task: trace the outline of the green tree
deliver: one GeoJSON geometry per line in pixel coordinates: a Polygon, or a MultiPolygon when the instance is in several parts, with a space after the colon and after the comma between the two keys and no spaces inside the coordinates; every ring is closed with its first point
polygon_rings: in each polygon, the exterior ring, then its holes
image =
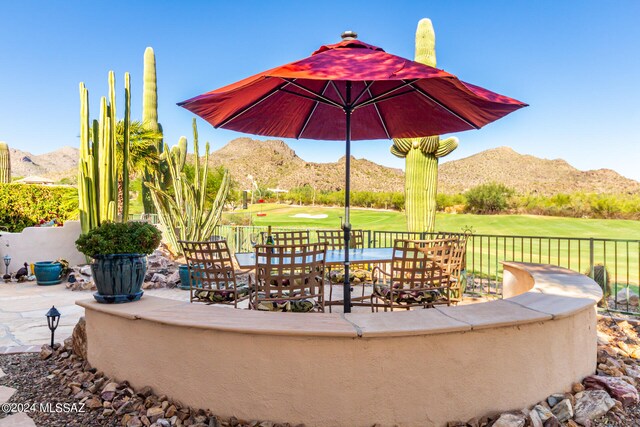
{"type": "Polygon", "coordinates": [[[496,213],[505,210],[508,204],[508,198],[514,194],[514,190],[502,184],[491,182],[492,183],[482,184],[475,187],[466,192],[465,195],[467,202],[467,209],[472,212],[481,213],[496,213]]]}
{"type": "MultiPolygon", "coordinates": [[[[143,126],[142,122],[136,121],[132,121],[129,126],[129,139],[130,143],[129,154],[129,169],[132,176],[139,176],[147,172],[154,174],[159,168],[159,158],[157,148],[157,143],[163,139],[162,133],[151,130],[143,126]]],[[[118,170],[121,170],[123,159],[124,135],[124,123],[121,119],[116,126],[116,140],[117,144],[116,159],[118,170]]]]}

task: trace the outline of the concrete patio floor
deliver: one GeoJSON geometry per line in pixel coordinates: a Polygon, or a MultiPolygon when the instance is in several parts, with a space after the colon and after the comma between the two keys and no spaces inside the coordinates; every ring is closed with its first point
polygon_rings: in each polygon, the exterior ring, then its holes
{"type": "MultiPolygon", "coordinates": [[[[73,291],[66,289],[64,283],[51,286],[39,286],[34,282],[17,283],[0,283],[0,347],[37,346],[50,342],[50,334],[45,315],[54,304],[61,314],[60,322],[55,335],[56,342],[61,342],[71,334],[75,325],[80,317],[84,315],[84,309],[74,303],[79,300],[92,298],[93,291],[73,291]]],[[[146,295],[189,302],[189,292],[178,288],[168,289],[144,290],[146,295]]],[[[342,295],[342,287],[334,284],[333,293],[333,299],[340,299],[342,295]]],[[[371,308],[365,307],[353,307],[354,312],[369,312],[371,308]]],[[[333,306],[333,313],[342,312],[342,306],[333,306]]],[[[238,305],[242,308],[247,308],[247,300],[238,305]]],[[[329,290],[327,285],[325,291],[325,296],[328,300],[329,290]]],[[[354,295],[359,293],[355,290],[354,295]]]]}

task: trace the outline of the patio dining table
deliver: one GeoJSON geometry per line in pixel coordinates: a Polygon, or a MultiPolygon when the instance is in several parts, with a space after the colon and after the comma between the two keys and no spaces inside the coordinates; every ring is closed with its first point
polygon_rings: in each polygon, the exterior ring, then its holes
{"type": "MultiPolygon", "coordinates": [[[[392,261],[393,252],[393,248],[361,248],[359,249],[353,249],[349,250],[349,258],[351,264],[388,263],[392,261]]],[[[255,252],[241,252],[235,254],[236,259],[240,268],[245,269],[255,268],[256,260],[255,252]]],[[[339,250],[326,250],[325,265],[332,267],[344,264],[344,250],[339,250]]]]}
{"type": "MultiPolygon", "coordinates": [[[[392,262],[393,252],[394,248],[359,248],[349,250],[349,259],[351,264],[385,264],[392,262]]],[[[326,250],[325,264],[330,269],[333,267],[341,267],[344,262],[344,250],[335,250],[326,250]]],[[[244,252],[235,254],[240,269],[253,269],[256,265],[256,257],[255,252],[244,252]]],[[[362,297],[355,297],[351,298],[351,306],[360,306],[369,305],[363,302],[364,296],[362,297]]],[[[336,305],[342,305],[343,300],[331,301],[332,285],[330,283],[330,298],[326,303],[331,312],[331,306],[336,305]]]]}

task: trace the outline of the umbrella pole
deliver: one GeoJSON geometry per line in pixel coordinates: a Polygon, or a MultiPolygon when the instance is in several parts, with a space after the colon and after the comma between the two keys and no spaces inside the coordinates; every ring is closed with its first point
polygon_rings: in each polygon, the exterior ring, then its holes
{"type": "Polygon", "coordinates": [[[349,243],[351,235],[350,212],[350,173],[351,129],[351,116],[352,112],[351,101],[351,81],[346,81],[346,100],[345,104],[346,122],[346,149],[345,172],[345,219],[343,227],[344,235],[344,246],[345,250],[344,263],[344,278],[343,291],[344,313],[351,313],[351,294],[350,275],[349,268],[350,264],[349,259],[349,251],[350,247],[349,243]]]}

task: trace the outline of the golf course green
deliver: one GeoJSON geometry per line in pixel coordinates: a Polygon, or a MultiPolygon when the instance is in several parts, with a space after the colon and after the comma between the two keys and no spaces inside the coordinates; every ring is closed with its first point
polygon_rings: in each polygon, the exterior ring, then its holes
{"type": "MultiPolygon", "coordinates": [[[[437,213],[436,230],[458,232],[470,226],[475,234],[570,237],[640,240],[640,221],[630,220],[591,219],[525,215],[486,215],[437,213]]],[[[261,226],[315,228],[339,228],[345,209],[337,207],[299,206],[276,204],[255,204],[246,209],[223,214],[226,223],[246,224],[250,223],[261,226]],[[259,217],[258,213],[267,214],[259,217]]],[[[372,230],[406,231],[406,223],[404,212],[351,208],[351,221],[353,228],[372,230]]]]}

